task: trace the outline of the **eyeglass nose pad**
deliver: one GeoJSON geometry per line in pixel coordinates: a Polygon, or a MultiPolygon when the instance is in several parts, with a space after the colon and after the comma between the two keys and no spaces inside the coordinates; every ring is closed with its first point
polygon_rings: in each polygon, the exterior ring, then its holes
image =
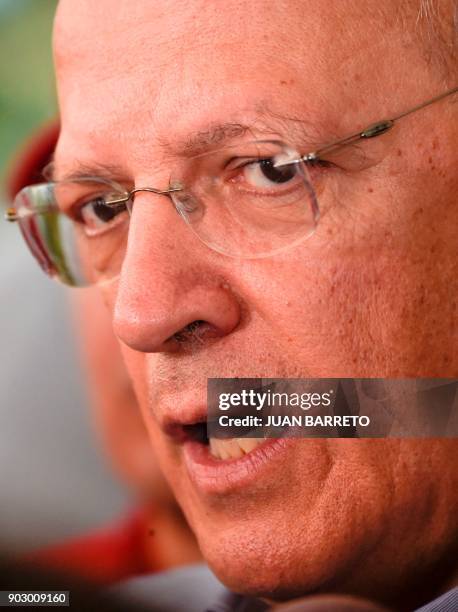
{"type": "Polygon", "coordinates": [[[179,191],[171,192],[171,198],[177,211],[187,223],[193,223],[202,218],[204,212],[203,207],[196,196],[186,191],[183,188],[179,191]]]}

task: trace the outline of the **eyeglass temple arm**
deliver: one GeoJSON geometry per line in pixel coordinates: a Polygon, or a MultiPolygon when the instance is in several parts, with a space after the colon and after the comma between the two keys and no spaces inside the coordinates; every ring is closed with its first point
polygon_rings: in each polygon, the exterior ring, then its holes
{"type": "MultiPolygon", "coordinates": [[[[34,216],[36,214],[35,211],[28,209],[22,209],[19,211],[12,207],[8,207],[4,214],[4,219],[9,222],[16,222],[20,220],[25,218],[34,216]]],[[[45,212],[47,211],[42,211],[45,212]]]]}
{"type": "Polygon", "coordinates": [[[448,96],[458,92],[458,86],[422,103],[390,119],[380,121],[376,123],[372,124],[361,131],[329,144],[313,152],[304,155],[301,160],[305,162],[315,160],[319,158],[324,154],[362,139],[369,139],[383,134],[393,127],[394,123],[398,120],[440,100],[448,96]]]}
{"type": "Polygon", "coordinates": [[[6,211],[4,215],[5,220],[9,222],[16,222],[18,219],[19,218],[14,208],[9,207],[6,211]]]}
{"type": "Polygon", "coordinates": [[[362,131],[358,132],[339,140],[329,144],[303,156],[301,161],[312,161],[318,159],[323,155],[362,139],[369,139],[380,135],[386,132],[394,126],[394,120],[383,120],[369,126],[362,131]]]}

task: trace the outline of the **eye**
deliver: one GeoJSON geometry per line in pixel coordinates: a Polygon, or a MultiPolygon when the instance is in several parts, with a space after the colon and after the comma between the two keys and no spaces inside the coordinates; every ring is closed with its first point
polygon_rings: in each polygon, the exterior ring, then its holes
{"type": "Polygon", "coordinates": [[[276,167],[277,158],[266,158],[246,163],[241,169],[245,180],[252,187],[268,189],[280,185],[284,185],[294,180],[298,172],[296,164],[289,164],[276,167]]]}
{"type": "Polygon", "coordinates": [[[82,205],[79,210],[79,215],[86,228],[91,230],[95,230],[103,228],[119,215],[127,209],[125,203],[108,203],[114,196],[109,196],[99,196],[82,205]]]}

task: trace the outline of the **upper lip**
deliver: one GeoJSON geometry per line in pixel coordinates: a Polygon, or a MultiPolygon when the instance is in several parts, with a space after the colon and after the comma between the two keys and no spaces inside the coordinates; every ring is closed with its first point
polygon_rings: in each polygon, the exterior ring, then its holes
{"type": "Polygon", "coordinates": [[[207,420],[207,410],[206,406],[187,406],[178,412],[174,410],[164,410],[161,416],[158,420],[159,425],[164,433],[178,443],[182,443],[189,439],[193,438],[192,434],[193,432],[192,427],[199,425],[206,424],[207,420]]]}
{"type": "MultiPolygon", "coordinates": [[[[208,417],[208,409],[206,403],[196,403],[194,398],[198,392],[196,389],[188,393],[184,389],[173,402],[173,397],[167,398],[163,396],[157,415],[157,421],[164,434],[174,441],[181,444],[190,439],[194,439],[192,427],[198,425],[206,424],[208,417]],[[187,403],[187,397],[194,399],[194,404],[191,400],[187,403]]],[[[259,389],[273,389],[275,386],[275,382],[268,385],[259,385],[259,389]]],[[[235,416],[236,410],[230,413],[235,416]]]]}

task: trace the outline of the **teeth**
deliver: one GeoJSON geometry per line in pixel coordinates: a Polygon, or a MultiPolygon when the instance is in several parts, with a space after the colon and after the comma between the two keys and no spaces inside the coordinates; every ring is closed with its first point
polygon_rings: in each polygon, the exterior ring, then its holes
{"type": "Polygon", "coordinates": [[[239,458],[253,450],[264,440],[261,438],[243,438],[221,439],[209,438],[210,452],[214,457],[222,460],[239,458]]]}

